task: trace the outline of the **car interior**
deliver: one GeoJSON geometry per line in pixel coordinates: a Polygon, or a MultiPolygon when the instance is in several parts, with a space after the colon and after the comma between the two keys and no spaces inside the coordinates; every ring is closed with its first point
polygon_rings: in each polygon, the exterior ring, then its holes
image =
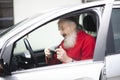
{"type": "MultiPolygon", "coordinates": [[[[54,30],[56,31],[58,31],[57,27],[57,23],[59,19],[56,19],[48,23],[28,34],[23,37],[15,42],[14,45],[13,52],[10,65],[11,63],[10,69],[11,71],[15,71],[20,70],[33,68],[38,67],[49,66],[46,63],[44,51],[45,47],[46,47],[50,46],[52,50],[53,49],[63,40],[63,38],[59,35],[58,37],[59,32],[57,32],[57,34],[50,28],[48,28],[48,30],[46,26],[51,27],[52,27],[54,23],[54,25],[56,29],[54,30]],[[34,32],[38,32],[39,34],[40,35],[33,34],[34,32]],[[51,39],[58,39],[59,37],[59,40],[55,42],[55,41],[51,39]],[[47,29],[49,33],[47,35],[47,33],[46,29],[47,29]],[[53,36],[52,38],[52,34],[57,36],[53,36]],[[41,36],[39,37],[33,37],[35,36],[41,36]],[[41,44],[45,44],[47,46],[45,46],[41,44]],[[45,30],[44,28],[45,27],[45,30]],[[52,31],[49,31],[50,30],[52,31]]],[[[98,25],[99,25],[98,16],[94,11],[88,11],[84,12],[78,14],[80,15],[75,16],[79,22],[79,23],[82,27],[83,30],[89,34],[95,37],[95,38],[97,37],[98,25]]]]}

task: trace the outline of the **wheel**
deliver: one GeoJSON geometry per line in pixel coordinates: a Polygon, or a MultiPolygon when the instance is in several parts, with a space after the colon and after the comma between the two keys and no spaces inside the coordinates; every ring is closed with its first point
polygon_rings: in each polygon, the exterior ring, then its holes
{"type": "Polygon", "coordinates": [[[30,44],[27,38],[24,38],[24,43],[26,47],[26,48],[29,52],[30,53],[32,62],[36,65],[34,66],[37,66],[37,61],[35,57],[34,58],[34,53],[30,44]]]}

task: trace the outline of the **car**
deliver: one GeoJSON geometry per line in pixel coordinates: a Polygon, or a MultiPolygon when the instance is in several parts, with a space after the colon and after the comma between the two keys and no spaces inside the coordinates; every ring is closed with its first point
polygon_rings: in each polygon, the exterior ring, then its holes
{"type": "Polygon", "coordinates": [[[120,78],[120,63],[119,65],[120,57],[120,14],[120,1],[109,0],[105,0],[103,1],[98,1],[81,4],[68,6],[60,7],[54,9],[50,11],[27,18],[16,24],[0,32],[0,62],[2,69],[0,73],[0,80],[54,80],[119,80],[120,78]],[[58,20],[63,17],[67,17],[65,16],[74,16],[79,22],[85,32],[91,35],[96,38],[96,43],[94,51],[94,55],[93,59],[84,60],[72,62],[64,64],[47,65],[46,62],[45,58],[44,49],[47,47],[53,49],[60,43],[63,38],[62,37],[57,29],[58,20]],[[87,18],[89,16],[92,18],[87,18]]]}

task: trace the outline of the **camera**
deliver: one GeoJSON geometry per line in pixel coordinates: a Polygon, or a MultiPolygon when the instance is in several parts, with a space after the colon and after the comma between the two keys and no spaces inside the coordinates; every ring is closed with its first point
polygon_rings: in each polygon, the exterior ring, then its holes
{"type": "Polygon", "coordinates": [[[54,58],[54,54],[56,54],[55,50],[50,50],[50,52],[52,56],[52,58],[54,58]]]}
{"type": "Polygon", "coordinates": [[[52,55],[56,54],[55,50],[50,50],[50,53],[52,53],[52,55]]]}

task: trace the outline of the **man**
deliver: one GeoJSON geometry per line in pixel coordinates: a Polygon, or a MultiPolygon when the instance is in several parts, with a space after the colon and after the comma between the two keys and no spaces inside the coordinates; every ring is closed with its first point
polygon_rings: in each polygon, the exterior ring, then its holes
{"type": "Polygon", "coordinates": [[[94,58],[93,57],[94,50],[95,44],[95,38],[86,33],[81,29],[79,24],[77,20],[73,17],[70,17],[66,18],[61,18],[58,23],[58,28],[61,34],[64,38],[64,39],[55,51],[57,53],[54,56],[54,58],[52,58],[51,54],[49,49],[45,49],[45,53],[47,62],[48,64],[52,64],[59,63],[59,62],[66,63],[76,61],[90,59],[94,58]]]}

